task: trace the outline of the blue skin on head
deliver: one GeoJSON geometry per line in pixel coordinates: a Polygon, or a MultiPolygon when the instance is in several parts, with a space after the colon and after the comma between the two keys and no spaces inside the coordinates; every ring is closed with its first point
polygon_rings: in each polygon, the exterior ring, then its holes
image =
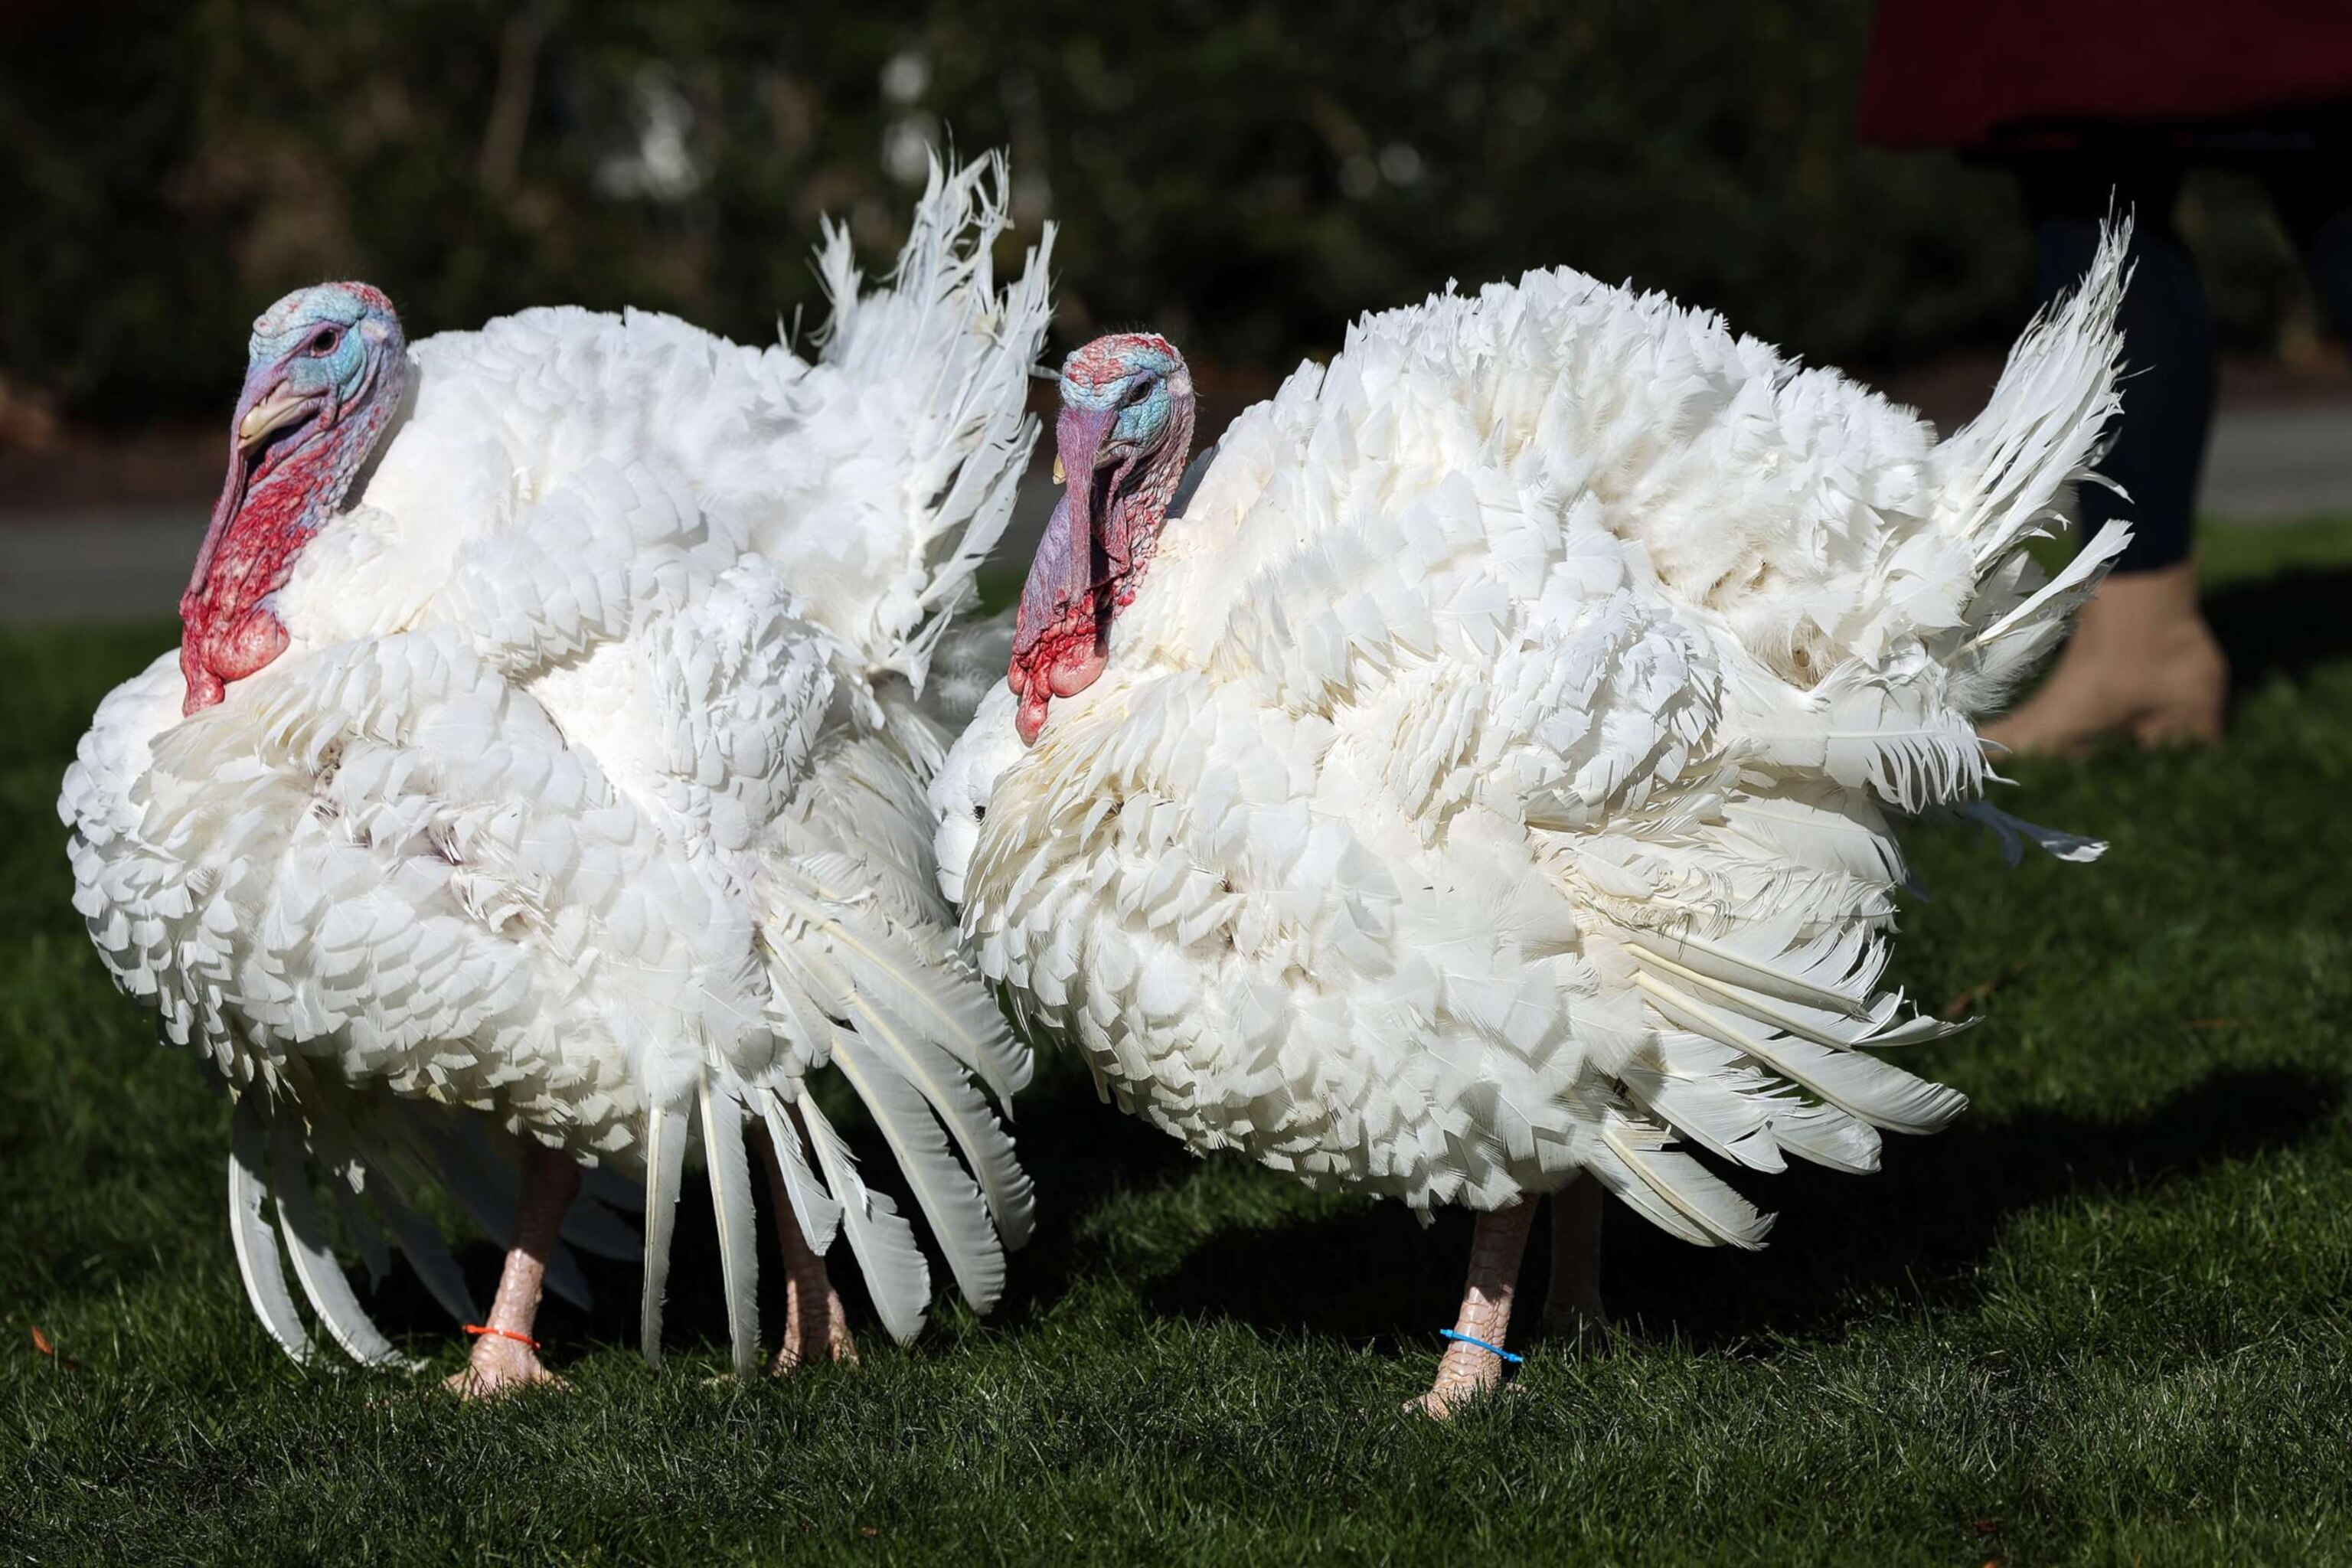
{"type": "Polygon", "coordinates": [[[1066,358],[1060,384],[1064,408],[1097,417],[1118,410],[1097,451],[1097,468],[1153,445],[1166,430],[1174,412],[1171,382],[1181,370],[1181,362],[1171,353],[1148,342],[1127,340],[1110,353],[1090,343],[1066,358]]]}
{"type": "Polygon", "coordinates": [[[280,300],[256,321],[248,350],[248,371],[239,421],[266,393],[275,401],[300,403],[336,412],[362,395],[387,351],[395,354],[405,348],[397,316],[383,294],[366,286],[332,281],[296,291],[280,300]]]}

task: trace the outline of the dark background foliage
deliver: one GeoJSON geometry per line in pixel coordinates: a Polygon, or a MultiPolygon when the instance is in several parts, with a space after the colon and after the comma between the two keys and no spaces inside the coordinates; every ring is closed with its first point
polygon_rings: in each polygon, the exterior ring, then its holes
{"type": "MultiPolygon", "coordinates": [[[[898,236],[927,138],[1014,150],[1020,217],[1058,220],[1065,336],[1109,323],[1151,322],[1207,360],[1273,367],[1333,344],[1353,313],[1556,262],[1670,290],[1815,358],[1872,367],[2006,340],[2025,309],[2025,239],[2004,177],[1949,157],[1857,147],[1852,120],[1869,20],[1866,0],[1414,3],[1368,7],[1174,0],[1136,7],[1025,0],[782,7],[725,0],[526,0],[510,7],[451,0],[214,0],[141,5],[28,0],[0,16],[0,374],[103,424],[215,411],[251,315],[284,290],[328,276],[362,276],[389,289],[419,334],[549,300],[668,309],[737,337],[763,337],[816,294],[806,259],[823,214],[843,219],[877,257],[898,236]]],[[[2192,189],[2184,221],[2221,266],[2219,310],[2239,344],[2268,347],[2293,311],[2291,268],[2261,211],[2229,185],[2192,189]]]]}

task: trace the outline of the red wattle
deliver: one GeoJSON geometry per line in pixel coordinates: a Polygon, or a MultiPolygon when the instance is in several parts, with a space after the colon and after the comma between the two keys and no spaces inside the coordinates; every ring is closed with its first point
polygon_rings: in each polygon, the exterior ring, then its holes
{"type": "Polygon", "coordinates": [[[1101,674],[1108,664],[1094,611],[1094,595],[1090,592],[1077,605],[1015,653],[1008,673],[1008,685],[1023,699],[1016,724],[1025,743],[1033,743],[1043,726],[1051,699],[1072,697],[1089,687],[1101,674]]]}
{"type": "Polygon", "coordinates": [[[226,683],[251,676],[279,656],[289,644],[285,627],[260,602],[284,585],[295,558],[314,530],[316,503],[331,473],[336,452],[331,440],[304,445],[249,487],[245,501],[205,544],[204,579],[182,598],[182,667],[186,685],[183,712],[192,714],[224,700],[226,683]]]}

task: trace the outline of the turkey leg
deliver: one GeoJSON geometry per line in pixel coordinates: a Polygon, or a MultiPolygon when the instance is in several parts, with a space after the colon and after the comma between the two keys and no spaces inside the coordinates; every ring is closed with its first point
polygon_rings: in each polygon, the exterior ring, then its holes
{"type": "Polygon", "coordinates": [[[530,1335],[549,1260],[556,1247],[563,1217],[583,1184],[580,1168],[566,1153],[525,1138],[514,1245],[507,1256],[488,1321],[476,1339],[467,1369],[446,1380],[446,1386],[467,1399],[490,1397],[538,1384],[562,1384],[539,1360],[530,1335]]]}
{"type": "MultiPolygon", "coordinates": [[[[1498,1348],[1505,1346],[1516,1283],[1536,1207],[1533,1198],[1524,1198],[1507,1209],[1478,1215],[1470,1267],[1454,1332],[1498,1348]]],[[[1430,1392],[1405,1407],[1444,1420],[1501,1382],[1505,1364],[1492,1351],[1457,1338],[1449,1343],[1430,1392]]]]}
{"type": "Polygon", "coordinates": [[[1543,1311],[1542,1325],[1552,1331],[1573,1333],[1605,1328],[1607,1321],[1600,1288],[1600,1238],[1605,1192],[1597,1179],[1584,1174],[1551,1196],[1553,1249],[1549,1282],[1543,1311]]]}
{"type": "MultiPolygon", "coordinates": [[[[774,1225],[786,1271],[787,1321],[783,1342],[770,1367],[772,1374],[782,1375],[805,1363],[837,1360],[855,1364],[858,1355],[838,1296],[830,1282],[824,1257],[811,1248],[790,1202],[779,1158],[770,1140],[758,1138],[772,1200],[774,1225]]],[[[788,1110],[804,1141],[808,1135],[796,1110],[788,1110]]]]}

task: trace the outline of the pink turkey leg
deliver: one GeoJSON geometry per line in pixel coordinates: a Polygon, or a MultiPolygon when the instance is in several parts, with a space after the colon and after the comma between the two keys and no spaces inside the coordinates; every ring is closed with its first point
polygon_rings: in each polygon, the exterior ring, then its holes
{"type": "Polygon", "coordinates": [[[564,1152],[525,1138],[514,1246],[508,1255],[485,1331],[478,1335],[467,1369],[446,1380],[446,1386],[467,1398],[490,1397],[538,1384],[562,1385],[541,1363],[530,1337],[548,1262],[556,1247],[562,1221],[583,1182],[579,1166],[564,1152]]]}
{"type": "MultiPolygon", "coordinates": [[[[838,1296],[830,1282],[824,1258],[810,1247],[788,1197],[778,1154],[766,1138],[754,1139],[762,1155],[773,1204],[774,1225],[786,1271],[787,1319],[784,1340],[770,1368],[772,1374],[782,1375],[806,1363],[837,1360],[855,1364],[858,1355],[838,1296]]],[[[796,1110],[788,1110],[805,1141],[807,1134],[796,1110]]]]}
{"type": "Polygon", "coordinates": [[[1549,1329],[1570,1332],[1604,1328],[1607,1322],[1600,1285],[1600,1239],[1605,1192],[1597,1179],[1583,1174],[1570,1185],[1551,1194],[1553,1249],[1549,1282],[1541,1321],[1549,1329]]]}
{"type": "MultiPolygon", "coordinates": [[[[1454,1331],[1496,1347],[1505,1347],[1517,1279],[1536,1207],[1533,1198],[1525,1198],[1508,1208],[1478,1215],[1465,1290],[1454,1331]]],[[[1456,1339],[1449,1343],[1430,1392],[1405,1406],[1442,1420],[1501,1383],[1505,1363],[1489,1350],[1456,1339]]]]}

